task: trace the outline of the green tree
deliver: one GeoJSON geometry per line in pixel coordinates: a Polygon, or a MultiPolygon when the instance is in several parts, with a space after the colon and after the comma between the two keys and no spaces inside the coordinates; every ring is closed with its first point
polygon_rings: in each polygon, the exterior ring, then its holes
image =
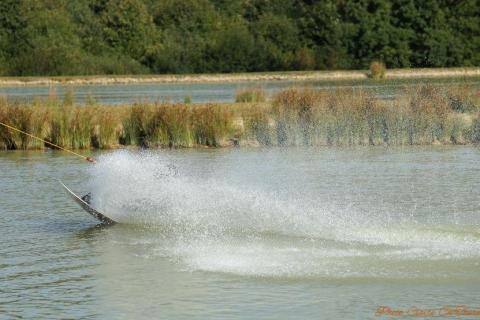
{"type": "Polygon", "coordinates": [[[105,41],[108,45],[129,56],[137,60],[141,60],[156,40],[156,34],[152,17],[149,13],[144,3],[140,0],[107,0],[102,7],[103,1],[94,8],[99,11],[100,18],[103,26],[103,33],[105,41]]]}
{"type": "Polygon", "coordinates": [[[209,71],[226,72],[237,72],[256,71],[255,40],[243,19],[235,19],[232,21],[225,21],[221,28],[215,35],[208,47],[207,55],[212,63],[209,71]]]}
{"type": "Polygon", "coordinates": [[[209,59],[206,55],[207,48],[213,36],[221,25],[220,17],[211,3],[207,0],[166,0],[153,5],[153,13],[154,21],[161,33],[161,40],[157,44],[156,49],[149,58],[149,65],[157,72],[183,73],[192,72],[204,72],[209,70],[209,59]]]}
{"type": "MultiPolygon", "coordinates": [[[[326,0],[328,1],[314,2],[310,4],[306,3],[301,4],[302,15],[298,20],[304,40],[306,48],[310,48],[312,53],[314,53],[313,61],[315,66],[321,69],[343,68],[348,66],[348,62],[346,58],[346,51],[342,46],[342,25],[335,1],[326,0]]],[[[308,51],[304,50],[300,51],[308,55],[308,51]]]]}
{"type": "Polygon", "coordinates": [[[447,23],[451,30],[450,35],[450,44],[447,49],[449,60],[447,65],[452,66],[464,65],[467,66],[480,66],[480,5],[478,0],[473,0],[453,1],[443,0],[442,5],[447,23]]]}
{"type": "Polygon", "coordinates": [[[275,15],[272,13],[265,13],[258,17],[256,21],[252,23],[250,32],[255,38],[255,43],[254,48],[257,57],[255,65],[255,70],[287,70],[292,68],[295,58],[294,53],[299,47],[298,39],[300,35],[294,21],[287,17],[282,15],[275,15]]]}
{"type": "Polygon", "coordinates": [[[15,0],[5,0],[0,2],[0,75],[6,75],[15,73],[15,69],[11,64],[12,58],[19,52],[24,49],[22,42],[19,36],[19,30],[23,28],[23,23],[20,15],[18,14],[20,6],[20,2],[15,0]]]}
{"type": "Polygon", "coordinates": [[[361,1],[348,1],[339,6],[339,11],[343,22],[343,35],[342,40],[347,50],[352,67],[357,68],[366,68],[372,60],[381,60],[389,67],[408,66],[408,57],[410,53],[408,49],[408,42],[407,35],[396,28],[392,23],[392,7],[389,1],[377,0],[363,0],[361,1]]]}
{"type": "Polygon", "coordinates": [[[22,1],[18,9],[21,17],[21,25],[19,29],[14,30],[14,38],[21,39],[14,51],[15,56],[12,58],[16,71],[15,73],[21,75],[51,75],[74,74],[80,73],[79,64],[82,55],[79,38],[74,27],[70,22],[69,18],[69,14],[65,9],[65,1],[31,0],[29,1],[22,1]]]}
{"type": "Polygon", "coordinates": [[[0,75],[46,75],[144,73],[152,72],[165,73],[258,71],[276,70],[365,68],[374,60],[381,60],[389,67],[425,67],[480,66],[480,4],[478,0],[321,0],[74,0],[1,0],[0,5],[0,75]]]}

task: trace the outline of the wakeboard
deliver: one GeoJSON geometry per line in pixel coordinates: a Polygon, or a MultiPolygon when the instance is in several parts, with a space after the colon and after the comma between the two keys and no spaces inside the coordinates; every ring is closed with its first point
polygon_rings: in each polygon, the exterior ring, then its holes
{"type": "Polygon", "coordinates": [[[91,206],[91,194],[89,193],[81,197],[77,195],[64,184],[60,181],[61,184],[65,190],[77,204],[78,204],[88,213],[100,221],[105,224],[112,224],[116,223],[116,222],[95,209],[91,206]]]}

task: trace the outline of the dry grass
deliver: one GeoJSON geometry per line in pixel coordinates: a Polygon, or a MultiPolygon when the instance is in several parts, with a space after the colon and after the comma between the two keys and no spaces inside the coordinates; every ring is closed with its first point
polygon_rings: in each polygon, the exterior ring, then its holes
{"type": "Polygon", "coordinates": [[[370,72],[368,76],[374,79],[381,79],[385,78],[386,72],[386,67],[384,63],[379,61],[374,61],[370,64],[369,69],[370,72]]]}
{"type": "MultiPolygon", "coordinates": [[[[86,85],[123,84],[158,83],[216,83],[258,81],[274,81],[278,80],[293,81],[321,81],[366,79],[368,75],[364,70],[333,70],[331,71],[304,71],[237,73],[219,74],[154,75],[136,75],[84,76],[42,77],[0,77],[0,86],[38,86],[73,85],[71,86],[86,85]]],[[[480,77],[480,68],[476,67],[457,67],[455,68],[415,68],[389,69],[386,79],[439,78],[449,78],[480,77]]]]}
{"type": "MultiPolygon", "coordinates": [[[[113,148],[123,145],[147,147],[193,147],[198,146],[219,147],[233,145],[288,146],[353,145],[416,145],[480,143],[480,94],[477,90],[467,86],[449,87],[445,88],[425,85],[404,90],[394,101],[382,101],[364,89],[320,90],[293,88],[278,92],[270,102],[202,105],[159,103],[142,103],[120,106],[101,106],[93,102],[83,106],[72,105],[73,97],[60,101],[53,97],[42,102],[26,104],[0,100],[0,121],[8,124],[64,147],[74,149],[97,148],[113,148]]],[[[44,149],[44,145],[36,140],[0,127],[0,149],[44,149]]]]}
{"type": "Polygon", "coordinates": [[[236,93],[236,102],[244,102],[253,103],[264,102],[267,100],[267,96],[265,92],[262,88],[243,88],[245,89],[238,90],[236,93]]]}

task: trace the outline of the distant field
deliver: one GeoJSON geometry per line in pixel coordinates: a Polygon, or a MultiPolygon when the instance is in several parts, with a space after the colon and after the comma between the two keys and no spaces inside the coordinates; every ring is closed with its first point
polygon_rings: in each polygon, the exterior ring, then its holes
{"type": "MultiPolygon", "coordinates": [[[[254,81],[273,81],[277,80],[292,81],[311,81],[356,80],[367,79],[369,76],[369,71],[365,70],[354,70],[350,71],[316,71],[282,72],[250,73],[214,74],[191,74],[175,75],[171,74],[163,75],[132,75],[112,76],[108,75],[90,76],[34,77],[0,77],[0,86],[31,86],[45,85],[45,86],[58,84],[69,85],[84,85],[123,84],[148,83],[208,83],[231,82],[254,81]]],[[[432,68],[428,69],[395,69],[387,70],[385,78],[388,79],[444,78],[480,77],[480,68],[432,68]]]]}

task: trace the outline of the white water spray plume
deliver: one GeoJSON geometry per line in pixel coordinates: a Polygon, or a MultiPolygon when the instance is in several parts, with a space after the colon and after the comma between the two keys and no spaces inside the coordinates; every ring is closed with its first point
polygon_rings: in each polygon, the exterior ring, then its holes
{"type": "Polygon", "coordinates": [[[291,189],[289,196],[274,188],[270,190],[248,183],[248,178],[241,183],[214,175],[206,176],[197,173],[204,166],[175,162],[173,158],[161,153],[120,151],[101,156],[91,170],[91,181],[94,207],[120,223],[147,226],[156,231],[147,231],[144,240],[157,248],[148,254],[167,256],[174,261],[180,261],[187,269],[230,273],[254,276],[285,276],[300,277],[309,276],[333,278],[432,277],[442,273],[455,274],[455,262],[463,258],[464,270],[476,270],[475,260],[480,256],[480,234],[474,225],[465,232],[465,226],[456,226],[449,223],[424,223],[409,215],[399,215],[392,212],[364,211],[351,205],[341,206],[327,202],[325,198],[312,196],[312,192],[291,189]],[[432,264],[438,265],[434,274],[428,271],[432,264]]]}

